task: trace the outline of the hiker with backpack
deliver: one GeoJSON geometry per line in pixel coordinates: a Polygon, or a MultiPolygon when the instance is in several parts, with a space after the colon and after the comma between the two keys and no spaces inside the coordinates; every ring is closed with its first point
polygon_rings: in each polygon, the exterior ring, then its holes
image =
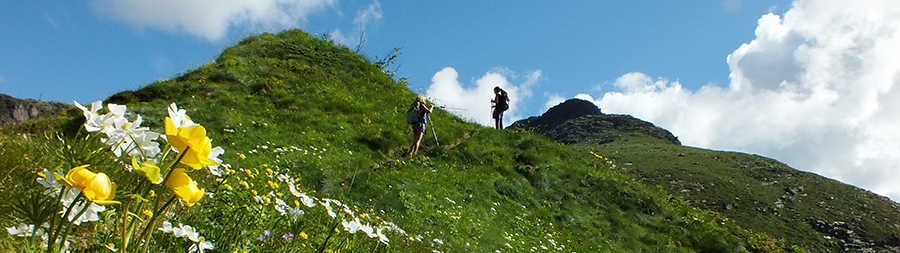
{"type": "Polygon", "coordinates": [[[495,121],[495,125],[496,129],[503,129],[502,124],[503,112],[509,109],[509,100],[508,93],[504,90],[497,86],[493,89],[495,96],[495,98],[491,100],[493,110],[493,114],[492,116],[495,121]]]}
{"type": "Polygon", "coordinates": [[[432,111],[435,105],[426,106],[426,96],[419,94],[413,104],[411,104],[407,111],[407,123],[412,125],[414,135],[414,139],[410,149],[410,155],[414,154],[419,150],[420,142],[426,131],[426,118],[432,111]]]}

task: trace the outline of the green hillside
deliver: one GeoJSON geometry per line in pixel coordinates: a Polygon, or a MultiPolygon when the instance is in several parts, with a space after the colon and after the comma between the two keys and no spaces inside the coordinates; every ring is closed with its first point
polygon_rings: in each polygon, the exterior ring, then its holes
{"type": "MultiPolygon", "coordinates": [[[[629,169],[642,167],[643,156],[657,158],[659,153],[634,152],[638,157],[626,157],[626,146],[566,146],[529,131],[496,130],[469,123],[439,109],[434,113],[420,154],[405,155],[412,138],[410,127],[404,122],[405,110],[415,97],[404,81],[384,70],[392,61],[372,62],[324,38],[316,38],[298,30],[249,37],[223,52],[217,60],[168,80],[159,81],[133,91],[120,92],[103,102],[127,105],[127,119],[133,121],[139,113],[149,130],[163,133],[167,107],[173,102],[206,130],[213,146],[223,147],[221,177],[209,169],[187,170],[187,174],[207,193],[194,205],[188,206],[164,186],[176,180],[154,185],[143,175],[127,170],[132,163],[129,157],[117,159],[97,135],[85,132],[82,110],[72,109],[54,117],[33,120],[0,129],[0,169],[0,194],[9,197],[0,202],[0,224],[4,227],[32,224],[58,216],[59,202],[42,194],[45,188],[35,180],[43,168],[65,175],[71,168],[88,163],[91,171],[105,173],[116,186],[115,204],[107,206],[97,220],[71,226],[71,232],[64,232],[73,249],[97,252],[112,248],[132,252],[186,252],[192,246],[212,241],[216,252],[746,252],[776,252],[797,249],[789,235],[770,236],[751,224],[745,225],[719,213],[695,208],[668,185],[659,186],[629,169]],[[158,230],[163,221],[192,226],[204,239],[179,237],[177,232],[158,230]],[[150,231],[146,240],[123,241],[123,235],[141,239],[141,231],[150,231]],[[149,223],[148,229],[126,234],[149,223]]],[[[30,245],[40,248],[40,238],[7,235],[0,238],[0,247],[23,252],[30,245]]],[[[162,173],[174,170],[160,162],[162,173]]],[[[684,152],[689,159],[698,152],[684,152]]],[[[738,202],[739,209],[750,205],[738,202]]]]}
{"type": "Polygon", "coordinates": [[[532,129],[560,142],[569,143],[571,148],[585,152],[594,151],[608,157],[618,165],[615,170],[630,175],[649,186],[658,186],[684,199],[684,203],[700,208],[717,212],[745,228],[766,233],[782,240],[788,245],[798,245],[812,252],[895,252],[900,249],[900,205],[885,197],[811,173],[797,170],[773,159],[742,153],[718,151],[682,146],[665,130],[627,115],[604,115],[592,103],[581,100],[571,100],[549,110],[544,115],[517,122],[514,127],[532,129]],[[581,115],[572,115],[571,111],[580,111],[581,115]]]}

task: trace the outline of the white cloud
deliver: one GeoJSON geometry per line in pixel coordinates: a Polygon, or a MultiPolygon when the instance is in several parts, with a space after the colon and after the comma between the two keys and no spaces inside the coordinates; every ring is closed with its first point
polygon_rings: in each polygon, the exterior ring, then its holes
{"type": "Polygon", "coordinates": [[[383,12],[380,3],[376,0],[365,9],[359,11],[353,22],[354,27],[351,31],[351,34],[347,35],[343,34],[339,28],[331,32],[332,38],[339,44],[350,46],[360,46],[360,39],[364,43],[364,39],[360,36],[366,36],[370,32],[370,28],[381,23],[383,19],[383,12]]]}
{"type": "MultiPolygon", "coordinates": [[[[544,94],[544,95],[547,99],[547,101],[544,106],[543,111],[546,111],[555,106],[565,101],[567,99],[566,98],[558,94],[554,93],[549,93],[549,92],[544,94]]],[[[593,101],[593,99],[592,99],[588,101],[593,101]]]]}
{"type": "Polygon", "coordinates": [[[280,30],[297,26],[309,14],[333,5],[337,0],[307,0],[303,1],[287,0],[156,0],[152,1],[140,0],[91,0],[91,5],[95,10],[142,29],[146,27],[168,31],[184,32],[210,40],[217,40],[223,38],[228,32],[229,28],[236,27],[248,28],[253,32],[272,30],[280,30]]]}
{"type": "Polygon", "coordinates": [[[896,134],[900,121],[900,56],[900,1],[886,0],[882,1],[798,0],[784,16],[784,20],[773,14],[764,15],[759,20],[755,39],[735,50],[727,59],[731,70],[729,87],[708,85],[694,91],[683,88],[679,82],[652,78],[642,73],[627,73],[613,83],[618,91],[605,93],[595,101],[606,113],[628,113],[671,130],[686,145],[717,149],[736,150],[772,157],[799,169],[810,171],[868,189],[900,201],[900,173],[900,135],[896,134]]]}
{"type": "Polygon", "coordinates": [[[504,74],[496,71],[487,73],[475,81],[475,86],[467,88],[458,80],[459,76],[456,70],[448,66],[432,76],[432,84],[427,88],[426,93],[430,100],[440,105],[447,106],[449,111],[470,121],[487,126],[492,126],[491,110],[492,110],[490,101],[494,98],[493,88],[498,86],[507,91],[510,98],[510,109],[504,113],[504,127],[522,118],[520,106],[524,104],[525,99],[532,96],[531,87],[537,84],[541,77],[541,70],[529,72],[524,76],[525,81],[518,85],[513,84],[509,81],[509,77],[516,77],[515,73],[505,69],[504,74]]]}

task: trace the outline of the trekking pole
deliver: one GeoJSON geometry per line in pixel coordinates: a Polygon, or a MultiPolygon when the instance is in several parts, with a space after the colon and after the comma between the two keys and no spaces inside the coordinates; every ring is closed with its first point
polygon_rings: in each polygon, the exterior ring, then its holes
{"type": "Polygon", "coordinates": [[[437,138],[436,133],[434,129],[433,123],[430,117],[430,115],[427,115],[429,124],[431,125],[432,131],[433,134],[436,142],[437,146],[440,146],[437,138]]]}

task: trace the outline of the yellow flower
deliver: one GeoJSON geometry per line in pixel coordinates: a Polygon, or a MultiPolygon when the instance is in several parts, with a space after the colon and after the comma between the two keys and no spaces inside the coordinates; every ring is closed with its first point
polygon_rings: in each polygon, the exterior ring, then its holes
{"type": "Polygon", "coordinates": [[[176,128],[174,122],[170,117],[165,117],[165,133],[170,144],[181,152],[185,152],[184,156],[180,162],[194,169],[199,169],[207,165],[218,165],[217,162],[209,158],[211,150],[211,141],[206,135],[206,131],[204,127],[197,125],[176,128]]]}
{"type": "Polygon", "coordinates": [[[68,187],[72,187],[82,191],[82,193],[87,199],[100,205],[118,204],[120,202],[112,200],[115,196],[115,183],[111,182],[108,176],[103,173],[97,173],[87,170],[88,165],[83,165],[71,169],[64,178],[55,174],[56,179],[62,184],[68,187]]]}
{"type": "Polygon", "coordinates": [[[308,239],[308,235],[306,234],[304,233],[306,232],[301,232],[300,231],[299,236],[305,240],[308,239]]]}
{"type": "Polygon", "coordinates": [[[149,210],[145,210],[142,212],[145,216],[149,217],[148,218],[153,216],[153,212],[149,210]]]}
{"type": "Polygon", "coordinates": [[[241,153],[240,155],[239,153],[239,156],[242,160],[246,158],[246,156],[245,155],[241,153]]]}
{"type": "Polygon", "coordinates": [[[147,178],[151,183],[156,184],[162,183],[163,179],[160,175],[160,170],[156,163],[152,161],[145,161],[138,164],[136,159],[133,156],[132,161],[132,165],[135,172],[147,178]]]}
{"type": "Polygon", "coordinates": [[[184,171],[181,167],[172,171],[170,177],[166,183],[167,187],[173,190],[178,197],[183,201],[185,205],[190,206],[199,201],[202,197],[204,193],[204,189],[199,188],[196,182],[191,179],[184,171]]]}

